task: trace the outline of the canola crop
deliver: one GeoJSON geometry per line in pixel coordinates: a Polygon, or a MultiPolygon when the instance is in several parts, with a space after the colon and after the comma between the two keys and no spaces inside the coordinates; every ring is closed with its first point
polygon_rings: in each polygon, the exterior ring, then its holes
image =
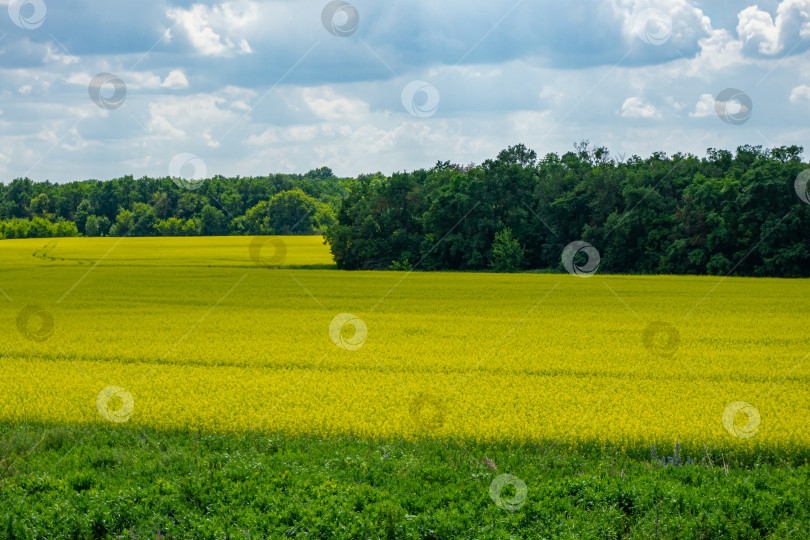
{"type": "Polygon", "coordinates": [[[716,447],[810,448],[807,428],[810,366],[810,283],[806,280],[596,275],[588,279],[566,274],[485,274],[378,272],[343,272],[332,269],[328,250],[318,237],[288,237],[260,240],[232,237],[181,239],[130,238],[17,240],[0,242],[0,421],[32,421],[213,431],[261,431],[293,435],[461,438],[488,441],[553,441],[566,445],[594,443],[637,448],[671,441],[716,447]]]}

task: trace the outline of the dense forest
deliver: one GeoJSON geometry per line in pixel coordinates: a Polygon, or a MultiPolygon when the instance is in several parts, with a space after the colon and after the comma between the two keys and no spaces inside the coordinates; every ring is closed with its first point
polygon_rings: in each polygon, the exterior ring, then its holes
{"type": "Polygon", "coordinates": [[[706,156],[654,154],[648,158],[611,159],[607,149],[583,142],[564,155],[549,154],[539,161],[535,152],[522,145],[511,147],[481,165],[464,167],[445,162],[431,168],[355,184],[338,212],[337,221],[325,234],[339,268],[402,268],[512,271],[530,269],[562,269],[561,255],[572,241],[585,241],[600,254],[599,272],[784,276],[810,276],[810,207],[804,185],[797,191],[797,178],[808,166],[800,161],[803,148],[794,146],[764,150],[760,147],[743,146],[735,152],[709,149],[706,156]]]}
{"type": "Polygon", "coordinates": [[[765,149],[759,146],[740,146],[735,153],[710,148],[705,156],[655,153],[647,158],[612,159],[607,149],[582,142],[565,155],[549,154],[542,159],[523,145],[512,146],[479,166],[438,162],[433,168],[384,176],[378,173],[351,179],[336,178],[326,166],[306,174],[243,178],[216,177],[194,184],[178,180],[127,177],[103,182],[92,180],[63,184],[17,179],[0,187],[0,238],[63,236],[149,236],[299,234],[323,234],[340,269],[496,270],[561,269],[561,254],[572,241],[588,242],[600,254],[599,271],[630,273],[718,274],[769,276],[810,276],[810,208],[807,193],[797,193],[797,177],[809,166],[801,161],[803,148],[794,146],[765,149]]]}
{"type": "Polygon", "coordinates": [[[145,177],[137,180],[129,176],[108,181],[91,180],[61,184],[47,182],[35,183],[28,179],[16,179],[7,185],[0,184],[0,239],[57,236],[160,236],[292,234],[318,234],[334,222],[335,211],[348,191],[350,183],[335,177],[329,168],[324,167],[302,175],[288,175],[278,174],[266,177],[226,178],[219,176],[199,182],[167,178],[155,179],[145,177]]]}

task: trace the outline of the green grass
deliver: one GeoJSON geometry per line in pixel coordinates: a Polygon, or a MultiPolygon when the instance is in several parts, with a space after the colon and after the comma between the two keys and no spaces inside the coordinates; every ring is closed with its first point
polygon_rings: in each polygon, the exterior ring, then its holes
{"type": "Polygon", "coordinates": [[[768,464],[710,463],[704,455],[693,465],[663,467],[650,459],[633,459],[609,449],[603,452],[562,454],[543,445],[522,446],[486,445],[460,442],[295,438],[257,435],[166,433],[149,430],[60,427],[24,429],[0,424],[5,447],[25,448],[45,434],[35,452],[19,463],[16,474],[0,487],[0,537],[5,538],[266,538],[286,537],[353,538],[798,538],[810,528],[810,468],[768,464]],[[500,471],[514,474],[526,483],[528,491],[523,506],[513,512],[499,508],[489,496],[489,485],[498,473],[483,464],[486,455],[500,471]]]}

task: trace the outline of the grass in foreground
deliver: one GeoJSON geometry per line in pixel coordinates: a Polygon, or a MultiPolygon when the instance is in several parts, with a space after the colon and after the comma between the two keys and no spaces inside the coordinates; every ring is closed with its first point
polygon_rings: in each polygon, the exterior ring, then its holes
{"type": "Polygon", "coordinates": [[[0,538],[194,538],[203,539],[283,537],[362,538],[798,538],[810,528],[810,468],[757,463],[722,462],[699,455],[694,465],[663,466],[653,459],[633,459],[614,451],[563,454],[544,445],[514,446],[459,442],[292,438],[274,436],[170,433],[126,428],[61,427],[24,429],[0,424],[4,449],[23,448],[46,435],[34,452],[18,464],[16,473],[0,487],[0,538]],[[499,474],[515,474],[528,488],[523,501],[509,484],[499,493],[502,501],[514,503],[512,511],[498,507],[490,494],[491,483],[499,474]]]}

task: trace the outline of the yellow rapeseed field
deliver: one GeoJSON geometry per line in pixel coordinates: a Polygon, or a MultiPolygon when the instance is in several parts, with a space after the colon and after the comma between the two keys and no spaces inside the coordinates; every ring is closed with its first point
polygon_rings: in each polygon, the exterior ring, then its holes
{"type": "Polygon", "coordinates": [[[254,430],[295,434],[419,437],[458,437],[481,440],[543,441],[568,445],[591,443],[631,447],[675,440],[714,447],[809,446],[810,370],[810,283],[806,280],[751,279],[707,277],[596,276],[586,279],[566,274],[481,274],[336,271],[321,238],[83,239],[0,241],[0,420],[145,426],[172,429],[232,431],[254,430]]]}

